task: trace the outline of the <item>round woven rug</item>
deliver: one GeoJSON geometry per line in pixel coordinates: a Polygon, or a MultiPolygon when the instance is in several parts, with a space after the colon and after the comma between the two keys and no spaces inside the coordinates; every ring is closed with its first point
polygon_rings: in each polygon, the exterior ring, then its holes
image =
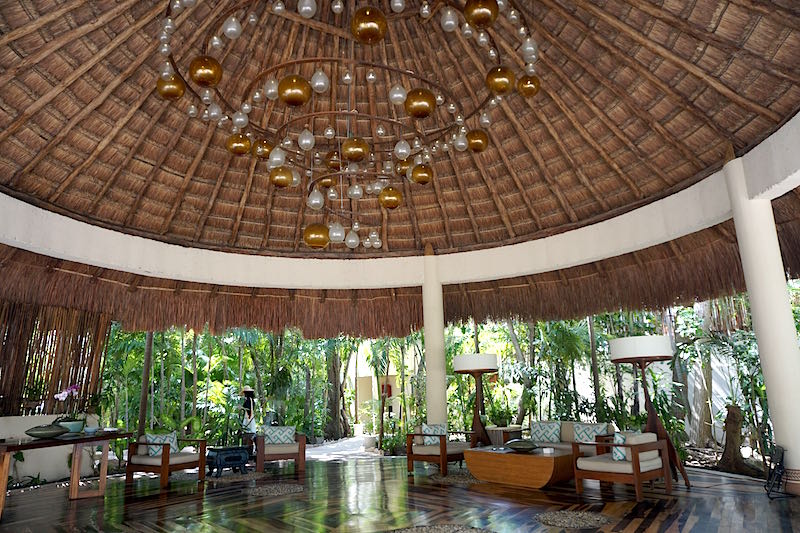
{"type": "Polygon", "coordinates": [[[304,492],[304,486],[294,483],[273,483],[269,484],[248,488],[243,491],[245,494],[255,496],[278,496],[297,493],[304,492]]]}
{"type": "Polygon", "coordinates": [[[492,533],[491,530],[480,528],[476,528],[454,524],[446,524],[442,525],[437,525],[419,526],[390,530],[386,533],[492,533]]]}
{"type": "Polygon", "coordinates": [[[566,511],[545,512],[536,516],[537,520],[542,524],[547,526],[571,529],[596,528],[610,523],[611,519],[603,514],[585,511],[566,511]]]}
{"type": "Polygon", "coordinates": [[[452,469],[448,469],[448,474],[444,476],[437,472],[428,476],[427,479],[432,482],[439,484],[463,487],[478,483],[484,483],[484,481],[479,480],[472,475],[467,469],[462,469],[454,468],[452,469]]]}

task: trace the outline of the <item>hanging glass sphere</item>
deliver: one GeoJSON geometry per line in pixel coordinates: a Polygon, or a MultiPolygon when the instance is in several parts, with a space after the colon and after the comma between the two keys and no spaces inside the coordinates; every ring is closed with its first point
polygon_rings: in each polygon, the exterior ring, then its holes
{"type": "Polygon", "coordinates": [[[329,140],[334,138],[336,133],[335,132],[334,127],[330,125],[325,128],[324,133],[324,137],[329,140]]]}
{"type": "Polygon", "coordinates": [[[299,148],[305,151],[309,151],[313,149],[315,145],[315,138],[313,134],[309,129],[305,128],[298,136],[297,143],[299,148]]]}
{"type": "Polygon", "coordinates": [[[313,210],[320,210],[324,205],[324,198],[322,194],[319,190],[315,188],[308,196],[306,201],[306,205],[313,210]]]}
{"type": "Polygon", "coordinates": [[[269,178],[270,182],[276,187],[281,188],[285,188],[292,184],[293,178],[292,169],[286,166],[278,166],[270,170],[269,178]]]}
{"type": "Polygon", "coordinates": [[[403,196],[400,190],[390,186],[382,189],[379,195],[379,202],[381,206],[387,209],[396,209],[402,202],[403,196]]]}
{"type": "Polygon", "coordinates": [[[273,6],[272,11],[276,14],[280,14],[284,13],[285,9],[285,6],[282,0],[278,0],[273,6]]]}
{"type": "Polygon", "coordinates": [[[327,193],[327,197],[330,201],[334,201],[338,199],[338,193],[336,189],[332,187],[328,189],[327,193]]]}
{"type": "Polygon", "coordinates": [[[292,177],[291,186],[295,187],[299,185],[301,181],[301,176],[298,170],[293,167],[292,167],[291,171],[292,173],[292,177]]]}
{"type": "Polygon", "coordinates": [[[314,72],[311,78],[311,86],[314,92],[320,94],[324,93],[328,91],[330,87],[330,81],[328,77],[323,70],[319,69],[314,72]]]}
{"type": "Polygon", "coordinates": [[[442,29],[446,32],[452,32],[458,29],[459,25],[459,20],[458,15],[455,9],[449,6],[445,6],[441,11],[440,25],[442,29]]]}
{"type": "Polygon", "coordinates": [[[497,0],[467,0],[463,10],[465,20],[475,27],[482,29],[491,26],[495,21],[498,15],[499,11],[497,0]]]}
{"type": "Polygon", "coordinates": [[[241,112],[248,114],[252,111],[252,107],[249,103],[245,102],[241,104],[241,112]]]}
{"type": "Polygon", "coordinates": [[[220,63],[212,57],[208,56],[197,56],[191,62],[189,68],[189,74],[192,80],[198,85],[202,87],[211,88],[215,87],[221,80],[223,73],[220,63]]]}
{"type": "Polygon", "coordinates": [[[231,119],[233,126],[242,129],[246,127],[249,122],[248,117],[244,112],[238,111],[232,115],[231,119]]]}
{"type": "Polygon", "coordinates": [[[499,66],[490,70],[486,78],[486,84],[488,89],[495,95],[503,95],[507,94],[513,90],[515,83],[515,75],[511,69],[505,66],[499,66]]]}
{"type": "Polygon", "coordinates": [[[486,132],[480,129],[476,129],[469,131],[466,135],[469,149],[475,153],[479,153],[485,151],[489,144],[489,138],[486,132]]]}
{"type": "Polygon", "coordinates": [[[210,120],[218,120],[222,117],[222,112],[220,106],[215,103],[211,103],[207,109],[209,114],[208,116],[210,120]]]}
{"type": "Polygon", "coordinates": [[[508,20],[513,24],[515,24],[519,22],[519,16],[518,12],[514,9],[510,9],[508,13],[508,20]]]}
{"type": "Polygon", "coordinates": [[[334,14],[340,14],[343,12],[344,8],[344,3],[340,0],[335,0],[331,5],[331,9],[334,14]]]}
{"type": "Polygon", "coordinates": [[[168,56],[171,52],[171,48],[169,44],[167,43],[162,43],[159,47],[159,52],[161,55],[168,56]]]}
{"type": "Polygon", "coordinates": [[[432,92],[424,88],[415,88],[408,92],[404,104],[406,113],[410,116],[417,119],[423,119],[429,117],[434,110],[436,104],[435,97],[432,92]]]}
{"type": "Polygon", "coordinates": [[[391,10],[395,13],[400,13],[405,10],[406,4],[405,0],[391,0],[390,2],[390,6],[391,10]]]}
{"type": "Polygon", "coordinates": [[[368,83],[373,83],[377,80],[377,75],[375,73],[371,68],[366,74],[365,78],[368,83]]]}
{"type": "Polygon", "coordinates": [[[390,90],[389,95],[389,99],[392,103],[396,105],[400,105],[404,103],[406,99],[407,95],[407,91],[403,86],[399,85],[394,85],[390,90]]]}
{"type": "Polygon", "coordinates": [[[403,160],[407,159],[411,152],[411,148],[408,142],[404,140],[399,140],[395,145],[394,150],[394,154],[397,159],[403,160]]]}
{"type": "Polygon", "coordinates": [[[379,238],[377,238],[372,241],[373,248],[381,248],[382,246],[382,240],[379,238]]]}
{"type": "Polygon", "coordinates": [[[352,34],[359,43],[366,45],[371,45],[383,40],[387,29],[387,24],[386,17],[380,9],[370,6],[366,6],[358,9],[352,16],[350,28],[352,34]]]}
{"type": "Polygon", "coordinates": [[[360,239],[358,235],[357,230],[352,229],[347,232],[345,239],[345,244],[349,249],[353,249],[357,248],[360,242],[360,239]]]}
{"type": "Polygon", "coordinates": [[[530,76],[534,75],[538,72],[534,63],[527,63],[525,66],[525,73],[530,76]]]}
{"type": "Polygon", "coordinates": [[[218,50],[222,48],[224,43],[220,37],[215,35],[211,38],[210,42],[210,46],[213,48],[218,50]]]}
{"type": "Polygon", "coordinates": [[[358,184],[353,184],[348,187],[347,194],[348,198],[358,200],[362,198],[364,193],[363,188],[358,184]]]}
{"type": "Polygon", "coordinates": [[[372,247],[372,243],[370,239],[369,241],[369,238],[366,238],[362,240],[362,246],[363,244],[364,248],[368,248],[372,247]]]}
{"type": "Polygon", "coordinates": [[[453,142],[453,146],[457,151],[461,152],[465,151],[468,147],[468,141],[465,135],[460,134],[456,136],[453,142]]]}
{"type": "Polygon", "coordinates": [[[165,81],[162,77],[157,80],[157,91],[162,98],[169,100],[176,100],[182,97],[185,92],[185,84],[183,80],[180,76],[174,75],[165,81]]]}
{"type": "Polygon", "coordinates": [[[376,129],[376,132],[377,136],[384,136],[386,133],[385,129],[383,125],[378,125],[376,129]]]}
{"type": "Polygon", "coordinates": [[[508,6],[507,4],[507,0],[497,0],[497,4],[499,12],[504,12],[508,6]]]}
{"type": "Polygon", "coordinates": [[[317,9],[317,5],[315,0],[298,0],[297,7],[297,11],[300,16],[306,19],[312,18],[316,13],[317,9]]]}
{"type": "Polygon", "coordinates": [[[297,107],[303,105],[309,101],[311,97],[312,89],[310,84],[304,77],[297,75],[287,75],[278,83],[278,94],[282,102],[291,107],[297,107]]]}
{"type": "Polygon", "coordinates": [[[457,109],[457,107],[454,102],[453,104],[452,102],[447,105],[447,111],[451,114],[452,114],[456,113],[457,109]]]}
{"type": "Polygon", "coordinates": [[[333,221],[328,225],[329,235],[330,241],[334,243],[340,243],[344,241],[346,233],[344,228],[342,224],[337,221],[333,221]]]}
{"type": "Polygon", "coordinates": [[[419,12],[421,17],[425,19],[429,18],[431,15],[431,8],[427,1],[423,1],[419,12]]]}
{"type": "Polygon", "coordinates": [[[257,89],[254,93],[252,98],[253,102],[258,103],[262,102],[263,98],[264,98],[263,93],[261,89],[257,89]]]}
{"type": "Polygon", "coordinates": [[[476,40],[479,45],[484,47],[488,45],[489,43],[489,37],[487,32],[483,30],[480,30],[477,35],[476,40]]]}
{"type": "Polygon", "coordinates": [[[280,166],[284,164],[286,160],[286,153],[283,149],[279,147],[274,147],[271,151],[269,155],[269,162],[271,166],[275,167],[280,166]]]}
{"type": "Polygon", "coordinates": [[[489,114],[490,113],[483,111],[480,116],[479,121],[479,122],[482,127],[487,128],[491,125],[491,118],[489,114]]]}
{"type": "Polygon", "coordinates": [[[345,70],[342,76],[341,80],[343,84],[348,85],[352,82],[352,75],[349,70],[345,70]]]}
{"type": "Polygon", "coordinates": [[[187,111],[188,116],[193,118],[198,116],[198,108],[193,104],[191,105],[190,105],[187,111]]]}
{"type": "Polygon", "coordinates": [[[474,32],[473,28],[472,27],[469,23],[464,23],[461,28],[462,35],[466,38],[469,38],[473,36],[474,32]]]}
{"type": "Polygon", "coordinates": [[[277,80],[273,78],[269,78],[264,85],[264,94],[268,99],[273,101],[277,99],[279,95],[278,85],[279,85],[277,80]]]}
{"type": "Polygon", "coordinates": [[[224,22],[222,27],[222,31],[225,36],[230,39],[236,39],[241,36],[242,32],[242,27],[239,21],[235,16],[231,16],[224,22]]]}
{"type": "Polygon", "coordinates": [[[304,241],[307,246],[318,249],[324,248],[330,242],[329,231],[328,227],[322,224],[316,223],[315,224],[311,224],[304,229],[304,241]]]}
{"type": "Polygon", "coordinates": [[[202,102],[207,105],[211,104],[213,102],[213,98],[214,92],[210,89],[202,89],[200,93],[200,97],[202,102]]]}
{"type": "Polygon", "coordinates": [[[248,16],[248,23],[252,25],[256,24],[258,22],[258,18],[256,14],[254,13],[250,13],[248,16]]]}
{"type": "Polygon", "coordinates": [[[522,42],[519,48],[520,53],[526,63],[531,63],[535,62],[535,59],[530,59],[535,57],[538,58],[538,43],[531,37],[526,37],[522,42]]]}

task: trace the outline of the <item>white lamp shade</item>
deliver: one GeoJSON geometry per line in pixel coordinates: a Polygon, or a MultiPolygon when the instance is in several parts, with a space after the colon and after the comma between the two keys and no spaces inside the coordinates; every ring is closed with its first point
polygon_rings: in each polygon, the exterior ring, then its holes
{"type": "Polygon", "coordinates": [[[671,357],[673,353],[672,345],[669,336],[663,335],[651,335],[649,336],[635,336],[613,339],[609,340],[609,354],[612,361],[624,359],[662,357],[671,357]]]}
{"type": "Polygon", "coordinates": [[[490,372],[494,372],[498,370],[497,354],[477,354],[464,354],[455,356],[453,362],[454,372],[469,372],[481,370],[490,372]]]}

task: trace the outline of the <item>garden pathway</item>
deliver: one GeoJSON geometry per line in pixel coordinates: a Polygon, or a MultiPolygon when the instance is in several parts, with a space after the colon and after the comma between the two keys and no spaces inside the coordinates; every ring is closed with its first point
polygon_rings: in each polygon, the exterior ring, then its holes
{"type": "Polygon", "coordinates": [[[327,461],[344,460],[354,458],[373,458],[377,456],[377,452],[365,450],[364,444],[365,438],[359,435],[358,437],[347,438],[331,442],[316,446],[308,446],[306,450],[306,459],[311,460],[327,461]]]}

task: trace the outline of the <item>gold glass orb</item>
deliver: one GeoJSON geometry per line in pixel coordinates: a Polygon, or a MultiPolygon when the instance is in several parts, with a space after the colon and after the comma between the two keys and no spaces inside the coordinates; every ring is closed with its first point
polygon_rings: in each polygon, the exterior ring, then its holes
{"type": "Polygon", "coordinates": [[[319,188],[327,188],[334,187],[337,182],[337,176],[327,176],[320,179],[316,183],[319,188]]]}
{"type": "Polygon", "coordinates": [[[329,236],[329,230],[327,226],[323,224],[316,223],[308,225],[304,230],[303,235],[305,244],[310,247],[320,249],[326,247],[330,241],[329,236]]]}
{"type": "Polygon", "coordinates": [[[189,73],[192,80],[198,85],[205,88],[214,88],[221,80],[223,72],[221,65],[217,60],[209,56],[197,56],[191,62],[189,68],[189,73]]]}
{"type": "Polygon", "coordinates": [[[333,171],[338,171],[342,168],[341,162],[341,158],[337,150],[332,150],[327,152],[324,159],[325,164],[327,168],[333,171]]]}
{"type": "Polygon", "coordinates": [[[300,106],[306,103],[310,100],[312,93],[312,88],[309,82],[301,76],[297,75],[288,75],[281,79],[278,85],[278,95],[281,101],[290,106],[295,107],[300,106]]]}
{"type": "Polygon", "coordinates": [[[241,133],[235,133],[228,137],[226,144],[228,151],[235,155],[243,155],[248,153],[251,148],[251,141],[247,136],[241,133]]]}
{"type": "Polygon", "coordinates": [[[270,171],[269,178],[270,182],[277,187],[282,188],[288,187],[292,182],[293,178],[291,168],[283,165],[274,168],[270,171]]]}
{"type": "Polygon", "coordinates": [[[499,9],[497,0],[467,0],[463,11],[466,21],[475,28],[484,29],[492,25],[498,17],[499,9]]]}
{"type": "Polygon", "coordinates": [[[489,138],[487,133],[481,129],[473,129],[468,132],[466,136],[469,149],[476,153],[484,152],[489,144],[489,138]]]}
{"type": "Polygon", "coordinates": [[[431,115],[435,108],[436,104],[436,100],[434,94],[429,90],[422,88],[416,88],[408,92],[404,105],[407,114],[412,117],[418,119],[424,119],[431,115]]]}
{"type": "Polygon", "coordinates": [[[268,159],[271,152],[274,146],[265,139],[259,139],[252,143],[252,155],[261,159],[268,159]]]}
{"type": "Polygon", "coordinates": [[[411,178],[413,182],[423,185],[429,183],[433,177],[433,170],[431,166],[426,164],[418,164],[412,169],[411,178]]]}
{"type": "Polygon", "coordinates": [[[169,100],[176,100],[182,97],[185,92],[185,84],[182,78],[176,75],[172,75],[167,81],[160,77],[157,79],[157,91],[162,98],[169,100]]]}
{"type": "Polygon", "coordinates": [[[341,146],[342,157],[347,160],[353,162],[360,162],[369,157],[370,152],[368,143],[364,139],[357,137],[349,138],[344,141],[341,146]]]}
{"type": "Polygon", "coordinates": [[[533,76],[525,75],[518,80],[517,85],[517,89],[520,94],[525,97],[531,97],[536,95],[540,89],[540,79],[534,75],[533,76]]]}
{"type": "Polygon", "coordinates": [[[387,186],[379,193],[379,201],[382,206],[387,209],[395,209],[402,203],[403,197],[401,191],[391,186],[387,186]]]}
{"type": "Polygon", "coordinates": [[[375,44],[383,39],[387,30],[387,23],[386,18],[382,11],[375,7],[368,6],[358,9],[354,14],[351,21],[351,33],[359,43],[369,45],[375,44]]]}
{"type": "Polygon", "coordinates": [[[412,162],[410,159],[406,159],[402,160],[398,160],[395,166],[395,171],[398,175],[402,177],[406,177],[406,174],[412,162]]]}
{"type": "Polygon", "coordinates": [[[486,85],[491,92],[497,95],[505,95],[509,93],[513,90],[515,83],[515,76],[513,72],[510,68],[503,66],[499,66],[490,70],[486,78],[486,85]]]}

